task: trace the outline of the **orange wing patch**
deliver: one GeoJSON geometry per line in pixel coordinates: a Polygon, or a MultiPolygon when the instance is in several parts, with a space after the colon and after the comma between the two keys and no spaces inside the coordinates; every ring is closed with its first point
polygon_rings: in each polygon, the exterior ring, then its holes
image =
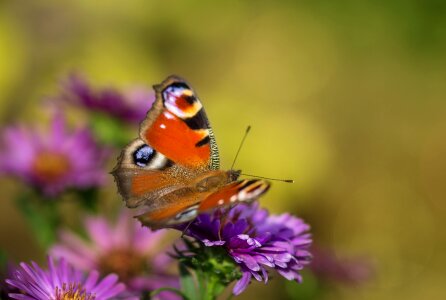
{"type": "Polygon", "coordinates": [[[239,182],[234,182],[225,186],[208,196],[204,201],[200,203],[199,210],[201,212],[209,210],[217,207],[220,206],[226,205],[230,203],[231,197],[236,197],[238,192],[238,188],[236,187],[241,183],[239,182]]]}
{"type": "Polygon", "coordinates": [[[142,223],[152,228],[161,228],[168,225],[178,224],[192,220],[198,215],[198,203],[210,193],[206,192],[201,193],[193,192],[182,196],[174,192],[173,193],[165,196],[163,200],[168,202],[172,202],[171,205],[168,205],[159,209],[147,212],[136,217],[142,222],[142,223]]]}
{"type": "Polygon", "coordinates": [[[143,134],[145,138],[151,146],[176,163],[187,167],[196,168],[203,166],[208,166],[211,152],[209,143],[200,144],[204,139],[208,138],[208,129],[197,130],[193,130],[184,122],[179,118],[168,111],[164,110],[147,130],[143,134]]]}
{"type": "Polygon", "coordinates": [[[222,206],[225,206],[233,203],[242,202],[248,202],[252,201],[257,198],[263,194],[268,190],[270,186],[269,182],[262,180],[241,180],[229,184],[223,187],[215,192],[211,194],[202,201],[198,208],[199,213],[206,211],[222,206]]]}
{"type": "Polygon", "coordinates": [[[152,191],[163,187],[167,184],[164,179],[165,175],[158,173],[142,173],[144,174],[139,174],[133,177],[131,183],[131,190],[133,196],[141,196],[147,193],[152,191]]]}
{"type": "Polygon", "coordinates": [[[164,207],[164,208],[157,210],[148,212],[144,214],[138,216],[138,219],[145,224],[159,223],[163,223],[163,221],[171,219],[173,219],[180,213],[188,208],[190,204],[186,205],[184,203],[180,203],[180,204],[173,206],[164,207]]]}

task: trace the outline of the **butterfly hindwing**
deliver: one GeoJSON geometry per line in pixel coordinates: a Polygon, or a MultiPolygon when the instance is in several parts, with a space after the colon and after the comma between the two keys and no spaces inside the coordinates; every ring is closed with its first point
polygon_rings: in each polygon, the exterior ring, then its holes
{"type": "Polygon", "coordinates": [[[264,180],[251,179],[253,180],[241,180],[230,183],[224,186],[211,194],[204,199],[199,205],[198,210],[201,213],[210,210],[214,208],[236,204],[240,202],[250,202],[263,194],[268,191],[270,187],[270,183],[264,180]]]}
{"type": "Polygon", "coordinates": [[[142,223],[153,228],[165,227],[190,221],[196,218],[198,214],[209,211],[213,209],[235,205],[241,202],[248,203],[256,199],[263,194],[269,189],[270,185],[267,181],[261,180],[240,180],[228,184],[211,191],[207,190],[202,192],[188,188],[177,190],[165,196],[162,201],[174,201],[181,198],[181,202],[174,205],[169,205],[162,208],[144,213],[137,217],[142,223]]]}
{"type": "Polygon", "coordinates": [[[187,188],[184,189],[176,190],[162,198],[161,201],[171,203],[171,205],[166,205],[158,209],[148,211],[138,216],[137,217],[141,223],[148,226],[153,229],[165,227],[193,220],[197,216],[199,203],[211,192],[201,192],[193,191],[187,188]]]}
{"type": "Polygon", "coordinates": [[[158,152],[146,144],[140,139],[136,139],[129,144],[122,152],[118,160],[117,165],[112,172],[115,178],[119,192],[124,199],[128,207],[136,207],[143,204],[149,207],[156,206],[156,200],[166,194],[176,189],[181,188],[181,181],[173,179],[169,172],[164,172],[167,168],[171,167],[173,163],[163,155],[158,152]]]}

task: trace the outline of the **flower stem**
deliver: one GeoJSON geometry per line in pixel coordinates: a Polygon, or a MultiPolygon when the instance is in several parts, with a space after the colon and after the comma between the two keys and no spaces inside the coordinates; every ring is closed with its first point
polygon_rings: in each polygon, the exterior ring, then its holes
{"type": "Polygon", "coordinates": [[[54,242],[56,235],[56,231],[59,227],[60,219],[57,209],[57,204],[51,199],[35,199],[30,193],[25,193],[16,198],[16,204],[27,220],[32,230],[33,230],[40,245],[45,249],[54,242]]]}
{"type": "Polygon", "coordinates": [[[225,286],[220,283],[218,277],[212,275],[199,269],[194,270],[194,277],[192,273],[184,264],[180,263],[180,276],[181,286],[183,294],[187,299],[198,300],[212,300],[216,299],[219,294],[224,290],[225,286]]]}
{"type": "Polygon", "coordinates": [[[219,283],[219,279],[211,275],[206,284],[205,294],[204,295],[203,300],[212,300],[216,299],[219,294],[223,291],[225,287],[219,283]]]}
{"type": "Polygon", "coordinates": [[[182,290],[190,299],[205,300],[215,300],[232,281],[240,279],[241,275],[233,261],[227,257],[227,253],[224,249],[208,247],[190,240],[184,239],[187,250],[180,251],[176,249],[179,261],[180,273],[180,278],[182,290]]]}

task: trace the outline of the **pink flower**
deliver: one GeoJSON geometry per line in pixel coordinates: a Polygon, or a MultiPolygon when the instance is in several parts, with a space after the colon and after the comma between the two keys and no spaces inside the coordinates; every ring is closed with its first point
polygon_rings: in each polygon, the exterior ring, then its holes
{"type": "Polygon", "coordinates": [[[38,189],[48,196],[55,196],[69,188],[85,189],[103,184],[107,175],[104,169],[104,164],[108,151],[99,147],[95,142],[88,128],[80,128],[72,132],[67,130],[64,115],[56,114],[53,119],[50,129],[46,131],[39,131],[35,128],[22,126],[10,127],[3,130],[0,151],[0,174],[14,176],[38,189]]]}
{"type": "MultiPolygon", "coordinates": [[[[149,291],[164,287],[179,287],[177,278],[167,274],[171,259],[160,245],[160,241],[166,236],[164,231],[153,232],[147,228],[143,227],[126,212],[122,210],[116,223],[112,224],[102,217],[91,217],[86,219],[85,225],[88,241],[70,231],[62,231],[59,244],[54,245],[50,251],[54,257],[63,257],[82,270],[96,269],[105,274],[112,272],[118,274],[120,280],[127,284],[129,290],[137,294],[143,291],[149,291]]],[[[171,296],[171,293],[161,293],[167,295],[171,296]]]]}

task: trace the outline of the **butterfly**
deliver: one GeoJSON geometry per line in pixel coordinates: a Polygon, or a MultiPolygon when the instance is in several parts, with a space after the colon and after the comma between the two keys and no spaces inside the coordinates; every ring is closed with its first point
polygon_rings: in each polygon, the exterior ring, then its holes
{"type": "Polygon", "coordinates": [[[120,194],[129,208],[139,208],[144,212],[137,216],[141,223],[153,229],[157,229],[191,221],[196,218],[198,214],[218,208],[255,200],[269,189],[270,183],[264,180],[256,179],[238,180],[241,172],[237,170],[220,170],[219,153],[213,132],[201,102],[192,88],[185,80],[177,76],[170,76],[160,84],[153,86],[156,94],[155,102],[140,125],[139,136],[125,147],[118,158],[117,166],[112,171],[120,194]]]}

